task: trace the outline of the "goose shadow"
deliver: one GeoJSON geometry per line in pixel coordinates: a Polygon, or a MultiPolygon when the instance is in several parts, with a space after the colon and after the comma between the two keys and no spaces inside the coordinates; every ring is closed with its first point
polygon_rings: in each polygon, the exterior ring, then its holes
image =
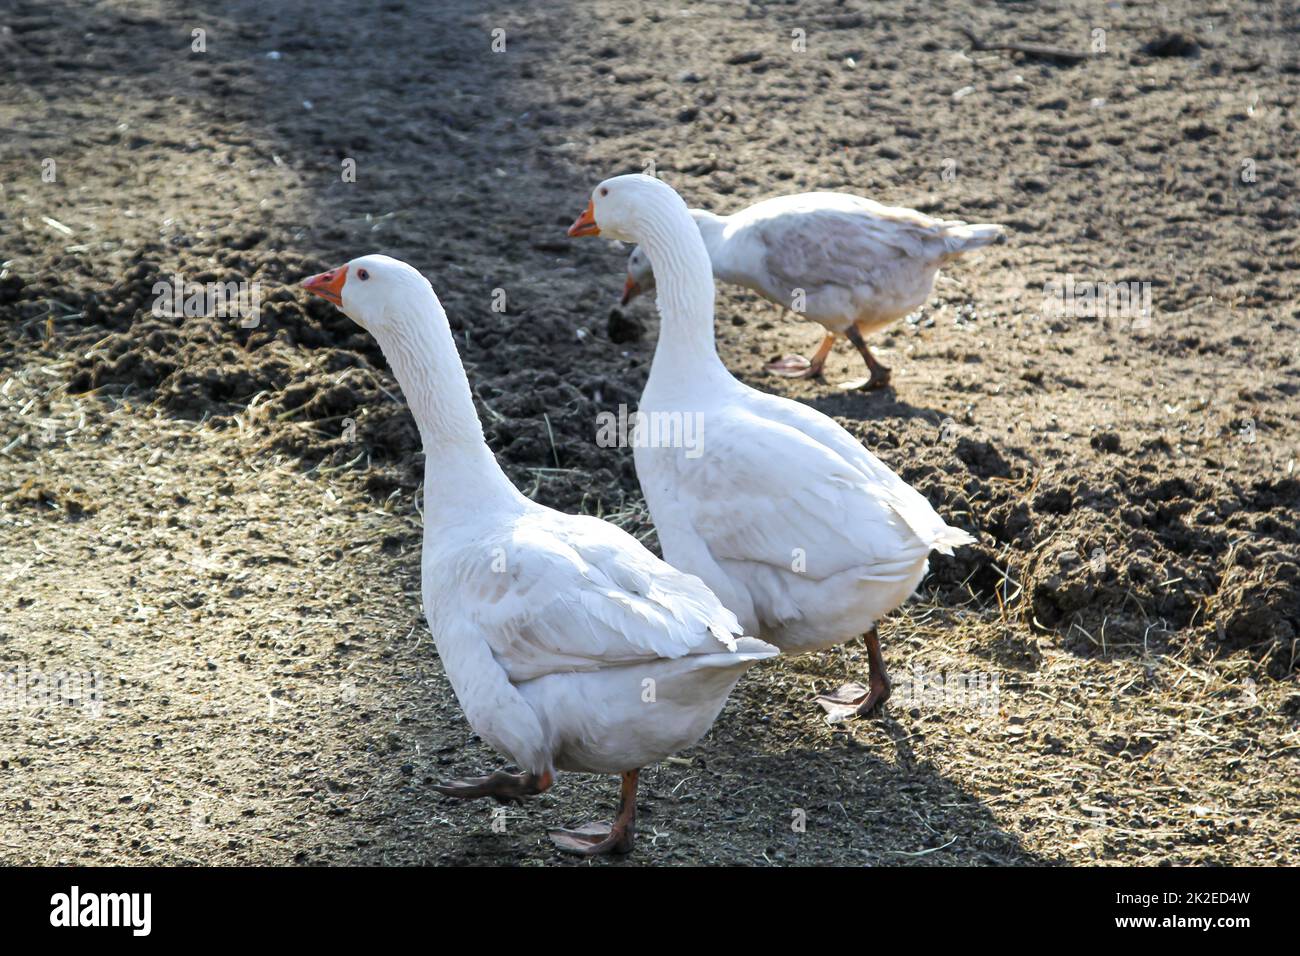
{"type": "Polygon", "coordinates": [[[890,761],[864,747],[823,749],[799,748],[779,754],[756,754],[748,763],[766,779],[776,783],[764,804],[751,810],[752,818],[772,822],[768,837],[781,855],[771,862],[793,865],[820,864],[882,866],[915,865],[972,866],[1045,866],[1057,862],[1034,853],[977,798],[940,773],[928,760],[918,760],[908,746],[906,730],[887,721],[881,729],[897,759],[890,761]]]}
{"type": "MultiPolygon", "coordinates": [[[[853,391],[835,390],[807,396],[789,396],[832,418],[869,422],[920,419],[933,425],[936,431],[953,415],[950,411],[915,404],[900,395],[895,386],[890,386],[870,391],[853,391]]],[[[764,388],[759,382],[750,381],[754,387],[764,388]]],[[[769,386],[763,390],[776,391],[769,386]]]]}

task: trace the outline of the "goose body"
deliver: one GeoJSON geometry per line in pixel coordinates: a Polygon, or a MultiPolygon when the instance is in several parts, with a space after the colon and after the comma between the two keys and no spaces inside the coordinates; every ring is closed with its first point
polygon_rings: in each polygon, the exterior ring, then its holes
{"type": "Polygon", "coordinates": [[[703,409],[703,453],[692,460],[675,448],[635,447],[636,470],[667,561],[702,578],[748,629],[790,654],[821,649],[863,634],[910,595],[924,576],[931,549],[947,553],[971,540],[968,534],[945,524],[925,498],[898,477],[838,424],[810,407],[758,391],[732,379],[706,404],[648,383],[639,407],[643,413],[666,414],[691,407],[703,409]]]}
{"type": "MultiPolygon", "coordinates": [[[[766,199],[731,215],[719,215],[700,209],[689,210],[702,236],[716,279],[746,288],[821,325],[828,334],[812,363],[789,357],[768,366],[774,372],[805,377],[819,373],[836,335],[846,335],[858,346],[863,337],[915,311],[930,297],[940,268],[962,254],[1003,239],[1003,226],[938,219],[910,209],[886,206],[869,199],[845,193],[813,192],[766,199]]],[[[637,248],[630,256],[624,303],[638,292],[656,286],[648,257],[637,248]]],[[[861,350],[877,385],[887,383],[888,372],[862,343],[861,350]]]]}
{"type": "Polygon", "coordinates": [[[407,264],[382,256],[365,256],[303,284],[336,304],[377,339],[401,386],[421,432],[426,458],[422,589],[425,614],[449,681],[474,731],[523,770],[522,774],[497,773],[439,787],[450,796],[514,799],[549,788],[555,770],[623,774],[623,802],[614,827],[552,833],[560,848],[586,854],[631,849],[637,769],[694,743],[709,729],[742,671],[778,651],[741,633],[735,618],[697,578],[669,567],[621,529],[594,517],[563,514],[530,501],[510,483],[486,444],[445,314],[427,280],[407,264]]]}
{"type": "Polygon", "coordinates": [[[656,762],[695,743],[708,731],[741,672],[776,650],[741,636],[735,619],[698,579],[670,568],[622,530],[595,517],[566,515],[520,497],[517,507],[473,516],[425,537],[422,581],[425,609],[447,676],[475,732],[522,768],[540,776],[551,770],[617,774],[656,762]]]}
{"type": "Polygon", "coordinates": [[[861,695],[867,711],[889,693],[881,662],[877,682],[875,623],[909,596],[925,574],[930,551],[948,552],[973,540],[966,532],[948,525],[925,500],[832,419],[800,403],[761,392],[736,380],[719,361],[713,339],[713,269],[704,240],[679,196],[664,183],[647,176],[621,176],[599,185],[588,212],[592,225],[574,230],[640,243],[655,268],[662,321],[659,341],[638,411],[647,417],[697,414],[703,428],[696,449],[637,444],[634,451],[637,474],[668,562],[700,578],[738,617],[743,628],[788,652],[811,651],[866,635],[873,660],[873,689],[861,695]]]}

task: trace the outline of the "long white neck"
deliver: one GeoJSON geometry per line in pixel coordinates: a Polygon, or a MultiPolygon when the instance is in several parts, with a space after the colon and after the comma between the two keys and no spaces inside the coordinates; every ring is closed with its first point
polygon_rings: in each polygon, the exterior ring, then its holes
{"type": "Polygon", "coordinates": [[[660,333],[646,390],[679,389],[698,384],[702,378],[730,377],[717,354],[714,333],[714,286],[711,262],[699,229],[679,197],[674,194],[647,202],[638,212],[639,242],[649,259],[656,279],[657,303],[661,318],[660,333]]]}
{"type": "Polygon", "coordinates": [[[485,441],[465,374],[443,308],[430,287],[415,288],[391,306],[387,320],[372,330],[397,379],[420,432],[425,453],[424,505],[426,529],[492,503],[518,502],[520,494],[505,475],[485,441]]]}

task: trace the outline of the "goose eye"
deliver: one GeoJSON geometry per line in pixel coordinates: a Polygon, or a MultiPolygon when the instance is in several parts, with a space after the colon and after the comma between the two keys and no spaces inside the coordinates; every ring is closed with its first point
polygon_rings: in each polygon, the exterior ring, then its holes
{"type": "Polygon", "coordinates": [[[368,280],[369,276],[368,270],[363,269],[358,270],[358,278],[362,281],[368,280]]]}
{"type": "Polygon", "coordinates": [[[600,190],[600,194],[603,198],[608,195],[608,188],[602,187],[600,190]]]}

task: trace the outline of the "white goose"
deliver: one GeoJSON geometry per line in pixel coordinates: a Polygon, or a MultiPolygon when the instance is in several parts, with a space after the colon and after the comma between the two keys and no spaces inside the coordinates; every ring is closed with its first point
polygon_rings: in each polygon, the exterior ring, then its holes
{"type": "Polygon", "coordinates": [[[694,743],[708,730],[742,672],[777,649],[740,633],[736,619],[698,579],[667,566],[624,531],[595,517],[567,515],[531,502],[508,480],[485,442],[445,313],[427,280],[409,264],[372,254],[303,281],[303,287],[332,302],[377,339],[401,386],[419,428],[426,455],[422,581],[424,609],[449,681],[474,731],[525,771],[460,780],[437,789],[460,798],[491,796],[502,802],[540,793],[550,787],[555,770],[622,774],[620,810],[614,824],[550,831],[560,849],[583,854],[630,851],[633,842],[638,768],[694,743]]]}
{"type": "MultiPolygon", "coordinates": [[[[745,287],[822,325],[827,333],[811,360],[791,354],[765,366],[771,372],[789,377],[817,377],[839,333],[848,337],[863,356],[870,373],[867,379],[842,383],[841,388],[876,388],[888,385],[891,371],[876,359],[863,337],[917,310],[930,297],[939,269],[957,256],[1005,238],[1001,225],[936,219],[911,209],[886,206],[865,198],[843,193],[815,192],[766,199],[727,217],[696,208],[689,211],[700,230],[716,279],[745,287]]],[[[632,250],[621,303],[655,287],[655,274],[643,250],[632,250]]]]}
{"type": "Polygon", "coordinates": [[[681,198],[666,184],[641,174],[602,181],[569,235],[600,235],[641,244],[657,274],[661,332],[638,411],[650,421],[685,420],[679,416],[699,415],[693,448],[634,446],[636,471],[667,561],[701,578],[738,617],[743,628],[789,652],[811,651],[863,635],[869,652],[870,688],[850,684],[818,699],[834,719],[870,712],[891,690],[879,649],[875,623],[909,596],[925,574],[930,550],[945,552],[974,540],[967,532],[948,526],[928,503],[833,420],[803,404],[757,391],[736,380],[719,360],[714,341],[714,283],[705,244],[681,198]]]}

